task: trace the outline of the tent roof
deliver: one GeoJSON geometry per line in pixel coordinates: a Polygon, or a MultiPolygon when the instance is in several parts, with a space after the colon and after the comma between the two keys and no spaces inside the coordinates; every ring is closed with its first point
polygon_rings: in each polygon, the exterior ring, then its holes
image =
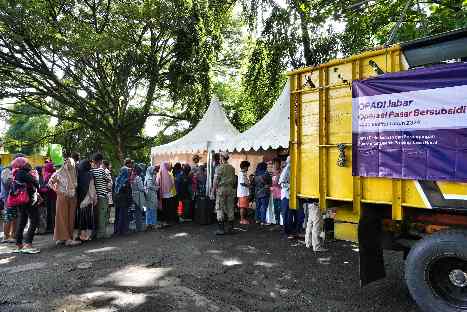
{"type": "Polygon", "coordinates": [[[220,103],[217,99],[212,99],[211,103],[203,118],[198,123],[195,128],[183,137],[164,145],[154,147],[150,150],[152,154],[159,154],[194,153],[206,151],[208,147],[208,143],[215,143],[220,142],[236,136],[240,133],[230,122],[227,118],[225,112],[220,103]]]}
{"type": "Polygon", "coordinates": [[[289,82],[287,82],[279,98],[269,112],[258,122],[254,126],[237,136],[227,140],[215,144],[213,149],[227,151],[240,151],[259,150],[276,149],[280,147],[286,148],[289,146],[290,134],[290,87],[289,82]]]}

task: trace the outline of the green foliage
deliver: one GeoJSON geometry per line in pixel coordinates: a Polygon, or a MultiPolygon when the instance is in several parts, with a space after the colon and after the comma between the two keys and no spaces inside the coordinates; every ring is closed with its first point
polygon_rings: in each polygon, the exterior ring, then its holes
{"type": "MultiPolygon", "coordinates": [[[[50,1],[28,0],[0,1],[0,82],[4,88],[0,92],[0,99],[15,98],[33,107],[39,112],[79,126],[93,141],[89,148],[99,148],[121,160],[132,151],[144,148],[147,143],[141,132],[148,117],[153,115],[176,120],[187,120],[193,123],[201,116],[207,105],[211,88],[210,72],[212,63],[220,46],[224,21],[232,5],[229,1],[185,0],[162,1],[150,0],[91,1],[55,0],[50,1]],[[170,94],[175,108],[169,111],[158,101],[163,94],[170,94]]],[[[1,110],[14,113],[14,108],[2,104],[1,110]]],[[[77,139],[72,136],[66,139],[71,142],[77,139]]],[[[72,134],[81,139],[82,134],[72,134]]]]}
{"type": "Polygon", "coordinates": [[[45,146],[47,142],[42,138],[50,132],[49,124],[51,119],[48,116],[37,114],[37,111],[25,104],[20,103],[15,105],[15,109],[21,113],[11,115],[7,121],[10,126],[6,132],[4,140],[5,148],[11,153],[23,153],[29,155],[39,153],[45,146]]]}
{"type": "Polygon", "coordinates": [[[402,22],[399,28],[397,28],[393,42],[398,42],[411,40],[426,36],[432,35],[467,26],[467,4],[462,0],[452,0],[426,1],[422,2],[412,1],[405,12],[407,1],[397,0],[381,0],[374,3],[363,4],[351,10],[347,9],[353,1],[344,1],[338,12],[346,22],[346,28],[341,37],[342,52],[346,55],[357,53],[363,50],[371,49],[376,46],[388,43],[390,34],[400,17],[402,17],[402,22]]]}

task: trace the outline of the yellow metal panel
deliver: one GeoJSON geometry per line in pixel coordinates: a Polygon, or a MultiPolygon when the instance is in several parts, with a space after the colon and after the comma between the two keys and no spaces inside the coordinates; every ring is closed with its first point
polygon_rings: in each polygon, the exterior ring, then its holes
{"type": "Polygon", "coordinates": [[[335,239],[353,242],[358,242],[358,224],[350,223],[344,223],[336,222],[334,225],[334,233],[335,239]]]}
{"type": "Polygon", "coordinates": [[[351,207],[341,206],[343,207],[337,207],[336,212],[335,219],[336,221],[354,223],[358,223],[359,221],[359,215],[354,213],[351,207]]]}
{"type": "Polygon", "coordinates": [[[307,195],[311,197],[319,197],[319,174],[318,176],[319,169],[319,165],[316,161],[319,153],[317,145],[307,148],[306,144],[303,148],[304,152],[301,153],[301,161],[300,166],[307,169],[299,177],[300,183],[299,181],[300,188],[298,188],[298,193],[303,195],[307,195]]]}
{"type": "MultiPolygon", "coordinates": [[[[328,134],[327,115],[329,100],[329,90],[326,88],[320,88],[320,98],[319,121],[320,128],[319,137],[319,142],[320,146],[319,151],[319,182],[319,197],[320,207],[324,212],[327,208],[327,200],[326,202],[328,181],[327,169],[328,159],[325,145],[327,144],[328,140],[328,134]]],[[[329,72],[325,67],[320,70],[320,87],[326,87],[329,83],[329,72]]]]}
{"type": "Polygon", "coordinates": [[[382,178],[362,178],[362,191],[363,189],[362,199],[367,201],[384,202],[392,202],[392,183],[390,179],[382,178]]]}
{"type": "Polygon", "coordinates": [[[328,135],[329,135],[328,142],[329,144],[350,143],[352,142],[352,110],[351,91],[349,86],[345,86],[329,90],[329,102],[328,135]]]}
{"type": "Polygon", "coordinates": [[[350,61],[349,63],[345,63],[333,66],[329,66],[328,68],[329,80],[328,84],[332,86],[332,85],[341,84],[345,82],[345,80],[350,81],[352,80],[352,64],[350,61]]]}
{"type": "Polygon", "coordinates": [[[402,181],[399,179],[393,179],[392,182],[392,213],[392,219],[395,220],[403,220],[402,198],[402,181]]]}
{"type": "Polygon", "coordinates": [[[337,162],[339,154],[337,147],[330,147],[327,149],[328,155],[328,181],[329,179],[327,195],[334,198],[353,198],[353,190],[352,186],[353,180],[351,169],[351,153],[346,154],[347,156],[347,164],[345,167],[341,167],[337,166],[337,162]]]}
{"type": "MultiPolygon", "coordinates": [[[[291,135],[290,142],[291,171],[290,182],[290,196],[289,205],[291,209],[296,209],[297,205],[297,181],[300,176],[299,166],[298,161],[298,129],[299,119],[298,113],[299,105],[299,94],[293,94],[290,98],[290,130],[291,128],[290,135],[291,135]]],[[[290,90],[295,91],[299,89],[299,82],[298,76],[290,78],[290,90]]]]}
{"type": "Polygon", "coordinates": [[[467,198],[467,183],[463,183],[443,182],[438,182],[438,186],[439,186],[441,191],[445,197],[456,199],[454,198],[460,198],[464,199],[467,198]]]}
{"type": "Polygon", "coordinates": [[[400,54],[400,45],[395,45],[385,49],[381,49],[369,51],[359,54],[354,55],[347,58],[341,59],[336,59],[324,64],[319,65],[317,66],[302,68],[288,73],[289,76],[302,74],[317,70],[317,69],[325,67],[329,67],[361,60],[361,59],[370,58],[373,56],[377,56],[386,53],[393,53],[397,55],[400,54]]]}
{"type": "Polygon", "coordinates": [[[416,208],[428,208],[424,203],[416,187],[415,181],[411,180],[404,180],[402,184],[403,191],[402,200],[402,205],[403,205],[416,208]]]}

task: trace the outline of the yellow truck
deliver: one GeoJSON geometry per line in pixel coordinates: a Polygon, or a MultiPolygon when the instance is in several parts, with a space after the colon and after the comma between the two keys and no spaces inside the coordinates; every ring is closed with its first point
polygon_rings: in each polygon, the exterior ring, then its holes
{"type": "Polygon", "coordinates": [[[334,234],[337,239],[359,242],[361,286],[385,277],[383,249],[401,250],[405,258],[405,276],[409,291],[422,310],[433,312],[467,311],[467,182],[467,160],[467,131],[458,125],[467,123],[467,90],[462,89],[467,78],[467,72],[463,72],[467,55],[467,28],[440,35],[377,49],[310,68],[300,69],[289,73],[291,116],[290,154],[292,161],[290,205],[291,209],[302,209],[304,202],[319,202],[323,213],[331,211],[334,219],[334,234]],[[438,79],[428,72],[440,69],[448,78],[438,79]],[[429,109],[453,100],[453,108],[429,109]],[[438,84],[431,89],[423,79],[431,79],[438,84]],[[399,82],[399,90],[392,89],[394,81],[399,82]],[[420,74],[422,79],[409,78],[420,74]],[[449,137],[451,130],[457,133],[449,137]],[[455,81],[452,86],[445,82],[455,81]],[[411,88],[419,86],[422,91],[411,88]]]}

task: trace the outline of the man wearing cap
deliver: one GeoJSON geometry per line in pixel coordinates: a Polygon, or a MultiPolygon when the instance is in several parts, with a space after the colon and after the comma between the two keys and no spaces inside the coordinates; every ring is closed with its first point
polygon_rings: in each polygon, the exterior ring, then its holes
{"type": "Polygon", "coordinates": [[[235,170],[232,165],[228,164],[229,154],[223,151],[220,155],[220,160],[221,164],[216,168],[213,186],[213,193],[216,197],[216,203],[215,207],[218,223],[218,230],[215,235],[224,235],[225,233],[224,226],[225,216],[227,216],[228,226],[227,233],[231,233],[233,231],[234,213],[234,202],[236,193],[235,176],[235,170]]]}

